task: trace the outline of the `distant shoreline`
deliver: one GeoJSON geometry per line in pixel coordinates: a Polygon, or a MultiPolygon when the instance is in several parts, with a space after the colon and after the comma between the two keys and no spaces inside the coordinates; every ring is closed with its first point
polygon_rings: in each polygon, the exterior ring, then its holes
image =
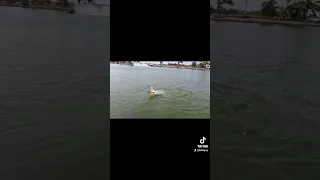
{"type": "Polygon", "coordinates": [[[252,23],[264,24],[279,25],[293,26],[308,27],[320,27],[320,23],[312,22],[295,21],[277,20],[270,19],[254,18],[250,18],[232,17],[210,17],[211,22],[212,21],[216,21],[233,22],[252,23]]]}
{"type": "MultiPolygon", "coordinates": [[[[184,69],[197,70],[201,70],[205,71],[206,70],[210,70],[210,68],[200,68],[188,66],[175,66],[171,65],[163,66],[158,65],[154,66],[145,66],[148,67],[152,67],[167,68],[171,68],[184,69]]],[[[127,65],[132,66],[129,64],[125,63],[121,63],[117,65],[127,65]]],[[[110,63],[113,64],[118,64],[116,63],[110,63]]],[[[140,66],[135,66],[138,67],[140,66]]]]}
{"type": "Polygon", "coordinates": [[[169,68],[185,69],[198,70],[210,70],[210,68],[199,68],[187,66],[154,66],[154,67],[169,68]]]}

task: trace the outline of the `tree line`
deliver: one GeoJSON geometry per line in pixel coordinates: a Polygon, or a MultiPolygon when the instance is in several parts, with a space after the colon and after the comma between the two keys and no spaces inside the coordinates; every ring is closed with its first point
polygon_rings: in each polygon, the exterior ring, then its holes
{"type": "MultiPolygon", "coordinates": [[[[193,61],[191,65],[193,67],[197,67],[204,68],[208,65],[210,65],[210,61],[201,61],[198,63],[195,61],[193,61]]],[[[122,64],[126,64],[133,65],[135,63],[140,63],[140,61],[110,61],[111,63],[122,64]]],[[[182,66],[180,65],[183,64],[183,61],[175,61],[178,63],[168,63],[168,65],[182,66]]],[[[164,65],[163,61],[160,61],[160,65],[164,65]]]]}
{"type": "Polygon", "coordinates": [[[210,13],[218,16],[230,14],[241,14],[245,15],[250,14],[257,14],[263,17],[276,17],[280,19],[289,19],[300,20],[298,19],[304,20],[308,18],[308,16],[319,18],[320,6],[320,0],[287,0],[285,6],[279,6],[277,0],[266,0],[261,3],[261,7],[260,11],[253,11],[247,12],[247,5],[251,1],[246,0],[245,7],[243,11],[231,8],[227,9],[223,7],[226,5],[233,6],[236,4],[231,0],[216,0],[216,9],[210,5],[210,13]]]}
{"type": "MultiPolygon", "coordinates": [[[[29,3],[34,4],[44,5],[53,3],[53,1],[51,0],[3,0],[6,2],[10,3],[21,2],[25,2],[29,3]]],[[[96,0],[77,0],[77,3],[80,4],[96,4],[95,1],[96,0]]],[[[61,4],[64,5],[68,4],[68,0],[59,0],[54,2],[57,4],[61,4]]]]}

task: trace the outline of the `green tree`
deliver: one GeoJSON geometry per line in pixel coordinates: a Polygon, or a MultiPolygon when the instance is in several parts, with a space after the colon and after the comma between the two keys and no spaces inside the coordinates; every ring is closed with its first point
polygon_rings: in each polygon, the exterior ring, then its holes
{"type": "Polygon", "coordinates": [[[180,63],[183,63],[183,61],[178,61],[178,66],[180,66],[180,63]]]}
{"type": "Polygon", "coordinates": [[[199,67],[204,68],[205,68],[207,64],[211,64],[207,61],[201,61],[199,65],[199,67]]]}
{"type": "Polygon", "coordinates": [[[196,61],[193,61],[192,63],[192,67],[196,67],[197,66],[196,61]]]}
{"type": "Polygon", "coordinates": [[[317,17],[318,17],[317,13],[315,13],[320,11],[320,1],[306,0],[287,0],[287,6],[286,8],[288,12],[288,16],[294,18],[301,18],[306,19],[308,11],[311,10],[314,16],[317,17]]]}
{"type": "Polygon", "coordinates": [[[262,2],[261,6],[262,6],[261,12],[262,16],[271,17],[278,16],[278,10],[279,8],[277,4],[278,4],[276,0],[267,0],[263,2],[262,2]]]}
{"type": "Polygon", "coordinates": [[[279,6],[279,15],[281,19],[285,19],[287,15],[287,12],[285,7],[281,6],[280,8],[279,6]]]}
{"type": "Polygon", "coordinates": [[[247,12],[247,8],[248,0],[246,0],[245,3],[244,13],[246,16],[247,12]]]}
{"type": "Polygon", "coordinates": [[[225,5],[225,4],[230,6],[234,6],[234,4],[233,0],[217,0],[217,8],[216,13],[219,14],[220,14],[222,9],[223,9],[223,5],[225,5]]]}

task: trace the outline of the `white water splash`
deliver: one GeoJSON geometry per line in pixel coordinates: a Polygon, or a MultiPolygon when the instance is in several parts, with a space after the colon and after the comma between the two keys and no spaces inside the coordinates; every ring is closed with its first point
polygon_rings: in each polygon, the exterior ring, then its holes
{"type": "Polygon", "coordinates": [[[150,96],[163,95],[165,97],[167,97],[165,91],[161,90],[156,90],[155,93],[150,93],[149,91],[150,96]]]}

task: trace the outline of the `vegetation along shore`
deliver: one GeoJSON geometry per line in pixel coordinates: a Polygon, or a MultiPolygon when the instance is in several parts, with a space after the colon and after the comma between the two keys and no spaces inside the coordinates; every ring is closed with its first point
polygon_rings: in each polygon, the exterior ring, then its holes
{"type": "Polygon", "coordinates": [[[34,1],[28,0],[0,0],[0,6],[17,7],[30,8],[34,9],[38,9],[57,10],[66,12],[70,12],[74,11],[74,4],[72,3],[68,3],[68,1],[66,0],[59,0],[55,1],[47,0],[32,0],[34,1]]]}
{"type": "Polygon", "coordinates": [[[167,63],[163,61],[159,61],[159,63],[142,63],[139,61],[111,61],[110,63],[123,65],[138,66],[147,66],[165,68],[177,68],[182,69],[201,70],[210,70],[210,61],[194,61],[189,65],[184,64],[183,61],[177,61],[177,63],[167,63]]]}
{"type": "Polygon", "coordinates": [[[294,26],[315,27],[320,27],[320,20],[319,16],[320,10],[320,1],[314,0],[287,0],[286,5],[284,6],[279,6],[277,0],[267,0],[261,3],[261,9],[257,11],[247,11],[247,6],[250,2],[250,0],[246,0],[246,2],[244,10],[240,10],[231,8],[224,8],[225,5],[233,7],[235,4],[233,0],[217,0],[216,9],[210,5],[210,19],[214,21],[238,22],[249,23],[274,24],[294,26]]]}

